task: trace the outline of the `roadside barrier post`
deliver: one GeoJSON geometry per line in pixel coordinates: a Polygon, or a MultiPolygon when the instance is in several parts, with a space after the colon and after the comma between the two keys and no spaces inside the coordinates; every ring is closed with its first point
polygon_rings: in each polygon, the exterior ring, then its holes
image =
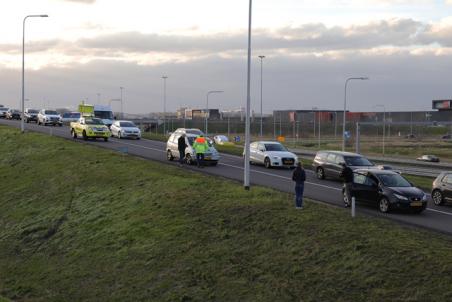
{"type": "Polygon", "coordinates": [[[356,123],[356,153],[359,154],[360,154],[360,123],[356,123]]]}
{"type": "Polygon", "coordinates": [[[354,219],[355,215],[355,198],[353,195],[352,199],[351,208],[351,214],[354,219]]]}
{"type": "Polygon", "coordinates": [[[51,126],[49,132],[50,136],[54,135],[53,134],[53,129],[51,126]]]}

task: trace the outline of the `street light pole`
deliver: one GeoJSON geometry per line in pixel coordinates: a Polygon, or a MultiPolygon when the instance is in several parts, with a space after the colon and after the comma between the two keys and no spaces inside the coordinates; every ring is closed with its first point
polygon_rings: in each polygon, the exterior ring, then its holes
{"type": "Polygon", "coordinates": [[[375,107],[382,107],[383,109],[383,131],[382,148],[382,153],[384,157],[385,155],[385,138],[386,120],[386,109],[384,105],[375,105],[375,107]]]}
{"type": "Polygon", "coordinates": [[[164,111],[163,118],[163,134],[166,135],[166,81],[168,77],[168,76],[163,75],[162,78],[164,81],[164,92],[163,97],[164,95],[163,102],[164,100],[163,107],[164,111]]]}
{"type": "Polygon", "coordinates": [[[257,56],[260,58],[261,68],[261,74],[260,99],[260,137],[264,136],[263,135],[263,59],[266,57],[263,55],[259,55],[261,56],[257,56]]]}
{"type": "Polygon", "coordinates": [[[22,113],[21,120],[21,132],[24,133],[25,128],[24,130],[25,125],[24,124],[25,118],[24,114],[25,106],[25,59],[25,26],[27,18],[38,17],[48,17],[48,15],[27,15],[23,20],[23,28],[22,59],[22,96],[21,109],[22,113]]]}
{"type": "Polygon", "coordinates": [[[347,93],[347,86],[349,81],[354,80],[369,80],[369,78],[367,77],[350,77],[352,78],[347,78],[345,82],[344,95],[344,103],[343,118],[342,145],[342,151],[345,151],[345,140],[346,122],[346,111],[347,93]]]}
{"type": "Polygon", "coordinates": [[[223,91],[208,91],[206,97],[206,105],[205,122],[205,134],[207,137],[208,133],[208,116],[210,116],[209,111],[209,95],[215,93],[223,93],[223,91]]]}
{"type": "Polygon", "coordinates": [[[247,70],[247,93],[246,112],[245,135],[245,150],[244,171],[244,186],[245,190],[250,190],[250,95],[251,73],[251,43],[252,21],[252,0],[249,0],[249,8],[248,31],[248,47],[247,70]]]}
{"type": "Polygon", "coordinates": [[[123,121],[124,117],[123,104],[123,91],[124,87],[120,87],[120,94],[121,110],[121,118],[123,121]]]}

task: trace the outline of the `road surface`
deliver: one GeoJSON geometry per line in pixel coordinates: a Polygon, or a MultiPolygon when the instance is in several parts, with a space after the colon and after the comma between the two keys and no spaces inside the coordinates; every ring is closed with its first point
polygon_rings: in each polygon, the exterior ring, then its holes
{"type": "MultiPolygon", "coordinates": [[[[452,205],[437,207],[429,200],[428,208],[422,213],[418,214],[393,212],[389,214],[381,214],[376,207],[359,204],[357,206],[357,212],[393,220],[405,224],[428,229],[452,235],[452,205]]],[[[87,143],[105,148],[119,151],[127,147],[129,154],[156,161],[163,162],[176,166],[177,162],[168,162],[166,158],[165,143],[151,140],[130,140],[111,138],[107,143],[102,140],[92,141],[90,139],[87,143]]],[[[337,206],[342,207],[341,183],[329,180],[318,180],[312,171],[307,170],[307,180],[305,184],[305,196],[311,199],[337,206]]],[[[251,184],[269,187],[282,191],[292,193],[294,188],[291,178],[291,171],[286,169],[266,169],[261,166],[251,165],[251,184]]],[[[217,167],[207,167],[201,170],[193,166],[185,168],[216,176],[224,177],[243,182],[243,161],[242,157],[226,154],[221,154],[221,159],[217,167]]],[[[68,127],[39,126],[35,124],[26,124],[26,130],[40,132],[73,140],[68,127]]],[[[20,122],[0,119],[0,124],[20,127],[20,122]]],[[[74,141],[85,142],[81,138],[74,141]]]]}

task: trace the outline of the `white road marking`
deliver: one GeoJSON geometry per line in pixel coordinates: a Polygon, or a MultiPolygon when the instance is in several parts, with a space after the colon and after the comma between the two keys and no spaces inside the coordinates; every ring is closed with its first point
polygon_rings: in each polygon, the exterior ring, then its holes
{"type": "MultiPolygon", "coordinates": [[[[156,151],[163,153],[166,153],[166,151],[159,149],[125,142],[118,139],[114,139],[115,142],[122,144],[146,149],[156,151]]],[[[275,174],[250,169],[250,171],[256,173],[279,178],[287,180],[291,180],[291,178],[282,176],[275,174]]],[[[334,190],[341,191],[342,189],[329,186],[316,183],[309,182],[305,182],[305,183],[334,190]]],[[[450,216],[452,216],[452,213],[438,210],[430,208],[426,208],[426,210],[450,216]]],[[[242,170],[245,168],[237,166],[221,163],[218,164],[221,165],[230,167],[242,170]]],[[[62,129],[52,128],[48,128],[53,130],[53,131],[65,133],[66,131],[62,129]]],[[[223,155],[229,157],[236,158],[240,158],[240,156],[232,155],[221,153],[223,155]]],[[[309,170],[305,171],[313,172],[309,170]]],[[[147,141],[152,141],[151,139],[147,141]]]]}

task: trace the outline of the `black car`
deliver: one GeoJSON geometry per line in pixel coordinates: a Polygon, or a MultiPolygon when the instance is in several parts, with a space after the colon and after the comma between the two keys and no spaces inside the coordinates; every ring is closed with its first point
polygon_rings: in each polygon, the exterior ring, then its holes
{"type": "Polygon", "coordinates": [[[312,165],[315,172],[316,172],[317,178],[321,179],[330,178],[336,179],[340,179],[340,174],[343,168],[342,163],[344,163],[353,170],[357,169],[368,168],[375,168],[374,164],[366,158],[359,154],[347,152],[335,151],[318,151],[315,157],[312,165]]]}
{"type": "MultiPolygon", "coordinates": [[[[427,207],[427,195],[420,189],[416,187],[398,173],[392,171],[375,169],[367,170],[359,169],[354,171],[354,181],[352,186],[351,195],[355,197],[356,201],[361,201],[377,205],[381,212],[386,213],[396,209],[405,210],[411,210],[417,213],[421,213],[427,207]]],[[[351,205],[343,188],[343,201],[346,206],[351,205]]]]}
{"type": "Polygon", "coordinates": [[[444,202],[448,201],[452,201],[452,172],[443,172],[434,180],[433,184],[431,196],[433,201],[435,205],[440,205],[444,204],[444,202]]]}
{"type": "Polygon", "coordinates": [[[28,123],[32,121],[36,122],[37,124],[37,118],[39,111],[40,110],[32,109],[27,108],[24,113],[25,121],[28,123]]]}
{"type": "Polygon", "coordinates": [[[9,109],[6,113],[6,118],[9,119],[13,119],[20,120],[21,118],[21,112],[19,110],[15,109],[9,109]]]}

